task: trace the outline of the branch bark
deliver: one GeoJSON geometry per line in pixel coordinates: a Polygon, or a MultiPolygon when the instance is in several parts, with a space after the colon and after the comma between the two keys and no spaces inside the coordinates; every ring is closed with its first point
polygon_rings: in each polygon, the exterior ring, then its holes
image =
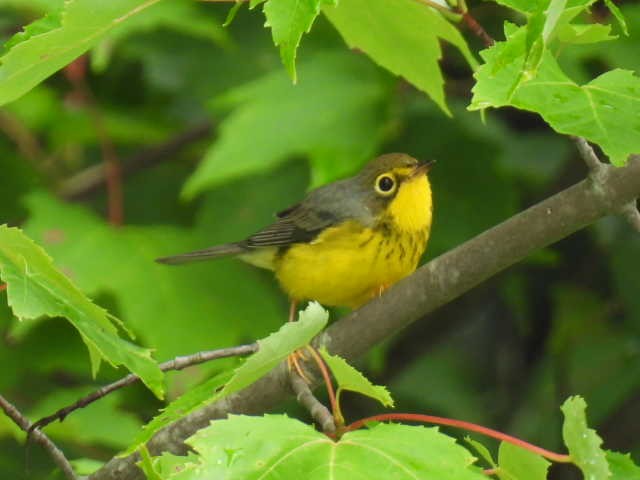
{"type": "MultiPolygon", "coordinates": [[[[626,167],[607,170],[601,182],[589,178],[535,205],[424,265],[412,275],[396,284],[381,296],[330,326],[321,338],[331,352],[352,359],[361,355],[374,345],[413,322],[473,288],[492,276],[523,259],[530,254],[579,230],[608,214],[613,214],[640,196],[640,156],[632,157],[626,167]]],[[[159,432],[148,444],[153,455],[165,451],[183,454],[186,450],[183,442],[197,430],[208,425],[212,419],[223,418],[229,413],[260,414],[271,408],[291,394],[286,366],[282,365],[243,391],[196,411],[159,432]]],[[[88,478],[92,480],[143,480],[143,473],[135,466],[138,456],[132,455],[125,458],[115,458],[88,478]]]]}
{"type": "Polygon", "coordinates": [[[305,381],[295,370],[291,370],[290,377],[291,387],[295,395],[296,399],[310,414],[313,419],[320,427],[325,434],[334,434],[336,431],[336,426],[332,414],[313,394],[309,386],[305,381]]]}
{"type": "Polygon", "coordinates": [[[78,476],[74,472],[72,467],[65,455],[44,433],[37,429],[30,431],[32,426],[31,422],[12,404],[0,394],[0,407],[9,418],[24,431],[29,433],[34,440],[41,445],[64,474],[68,480],[78,480],[78,476]]]}
{"type": "MultiPolygon", "coordinates": [[[[78,409],[83,408],[105,396],[117,390],[140,381],[140,377],[134,374],[130,374],[118,380],[102,387],[95,391],[79,399],[74,403],[58,410],[52,414],[42,418],[31,425],[29,432],[35,429],[42,429],[51,423],[57,420],[62,421],[71,413],[78,409]]],[[[189,367],[213,360],[235,356],[247,355],[256,352],[259,348],[258,343],[254,343],[232,347],[198,352],[194,354],[185,356],[180,356],[159,365],[160,370],[164,372],[181,370],[189,367]]]]}

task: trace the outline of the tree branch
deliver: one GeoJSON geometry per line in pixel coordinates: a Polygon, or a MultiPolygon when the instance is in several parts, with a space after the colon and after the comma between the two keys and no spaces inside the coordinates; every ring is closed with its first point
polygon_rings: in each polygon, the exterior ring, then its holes
{"type": "MultiPolygon", "coordinates": [[[[30,434],[33,439],[38,443],[43,446],[56,464],[62,471],[68,480],[77,480],[78,478],[69,462],[61,450],[49,439],[47,435],[35,428],[30,434]]],[[[0,407],[10,419],[24,431],[28,433],[32,426],[30,421],[12,404],[0,394],[0,407]]]]}
{"type": "Polygon", "coordinates": [[[320,427],[325,434],[332,434],[336,432],[336,428],[332,413],[314,396],[309,386],[295,370],[291,369],[290,374],[290,380],[292,389],[298,402],[306,409],[307,409],[314,420],[320,427]]]}
{"type": "MultiPolygon", "coordinates": [[[[610,169],[601,184],[597,184],[589,178],[535,205],[426,264],[409,277],[400,281],[381,296],[331,325],[322,336],[328,350],[349,359],[356,358],[381,341],[534,252],[579,230],[608,214],[614,213],[640,195],[640,157],[632,157],[626,167],[610,169]]],[[[286,366],[281,365],[243,391],[194,412],[157,433],[148,444],[150,451],[155,454],[165,451],[183,454],[186,450],[183,442],[197,430],[208,425],[212,419],[223,418],[229,413],[259,414],[271,408],[291,394],[286,366]]],[[[142,472],[134,465],[139,456],[113,459],[91,476],[90,480],[143,480],[142,472]]]]}
{"type": "MultiPolygon", "coordinates": [[[[607,173],[611,168],[616,168],[601,161],[592,147],[587,140],[581,137],[573,137],[579,151],[583,159],[589,168],[591,176],[595,182],[600,183],[606,178],[607,173]]],[[[619,213],[627,220],[631,227],[640,232],[640,213],[634,198],[632,201],[624,205],[619,209],[619,213]]]]}
{"type": "MultiPolygon", "coordinates": [[[[78,409],[83,408],[101,398],[119,389],[139,381],[140,377],[134,374],[130,374],[122,378],[97,390],[78,400],[73,404],[60,409],[51,415],[41,418],[30,427],[29,431],[44,427],[57,420],[62,421],[69,414],[78,409]]],[[[169,361],[163,363],[158,366],[164,372],[172,370],[181,370],[188,367],[217,359],[245,355],[256,352],[259,348],[257,343],[250,344],[214,350],[198,352],[198,353],[186,356],[181,356],[169,361]]]]}
{"type": "Polygon", "coordinates": [[[633,200],[633,201],[627,204],[622,207],[621,212],[625,217],[630,225],[637,231],[640,233],[640,212],[637,205],[637,200],[633,200]]]}

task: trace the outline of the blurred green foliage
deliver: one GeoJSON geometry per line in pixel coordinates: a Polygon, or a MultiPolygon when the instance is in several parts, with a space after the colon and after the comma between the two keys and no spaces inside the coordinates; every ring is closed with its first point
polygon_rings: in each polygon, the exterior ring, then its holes
{"type": "MultiPolygon", "coordinates": [[[[443,43],[441,66],[450,118],[443,114],[444,99],[422,85],[419,90],[343,44],[360,45],[342,30],[337,16],[318,16],[297,52],[297,85],[291,85],[260,11],[241,8],[227,30],[220,27],[230,5],[165,1],[93,43],[85,80],[108,136],[124,166],[124,226],[115,229],[106,222],[108,198],[103,184],[63,199],[72,178],[102,163],[100,135],[92,110],[63,71],[0,109],[0,223],[22,226],[86,294],[121,318],[158,360],[262,338],[287,319],[287,303],[270,274],[229,259],[179,268],[155,265],[153,258],[241,238],[273,220],[272,214],[296,202],[311,187],[351,174],[376,153],[399,151],[438,162],[431,175],[435,205],[433,230],[426,261],[585,176],[586,170],[570,141],[554,132],[535,114],[509,109],[488,113],[485,120],[464,108],[471,102],[472,71],[458,49],[443,43]],[[170,155],[150,149],[206,122],[213,128],[170,155]]],[[[559,405],[570,394],[582,394],[588,402],[590,417],[609,448],[640,455],[640,302],[639,297],[640,239],[621,218],[609,218],[533,256],[435,313],[428,329],[419,322],[389,341],[379,355],[373,379],[390,387],[398,411],[426,412],[480,422],[552,448],[561,446],[559,405]]],[[[68,325],[51,318],[20,324],[0,300],[0,393],[18,404],[33,420],[126,373],[107,367],[93,380],[84,345],[68,325]]],[[[131,443],[133,433],[163,405],[141,387],[131,387],[70,416],[63,424],[46,429],[73,459],[105,460],[131,443]]],[[[629,37],[599,3],[578,19],[588,24],[594,17],[611,26],[616,42],[584,43],[575,34],[554,59],[572,80],[582,84],[613,67],[639,71],[640,4],[624,1],[619,5],[628,25],[629,37]]],[[[0,0],[0,35],[5,42],[29,22],[62,8],[62,1],[0,0]]],[[[0,414],[0,473],[16,478],[25,471],[16,428],[0,414]]],[[[222,360],[167,376],[170,399],[231,364],[222,360]]],[[[504,39],[495,18],[523,19],[487,2],[470,2],[471,10],[496,38],[504,39]]],[[[345,414],[350,420],[379,411],[372,402],[345,395],[345,414]]],[[[37,453],[29,463],[33,478],[43,478],[51,469],[50,460],[37,453]]],[[[429,54],[429,65],[435,65],[441,47],[436,42],[429,54]]],[[[14,88],[26,91],[30,85],[17,81],[14,88]]],[[[0,98],[15,98],[18,93],[0,92],[0,98]]],[[[464,34],[477,53],[476,39],[464,34]]],[[[621,456],[619,470],[627,468],[621,456]]]]}

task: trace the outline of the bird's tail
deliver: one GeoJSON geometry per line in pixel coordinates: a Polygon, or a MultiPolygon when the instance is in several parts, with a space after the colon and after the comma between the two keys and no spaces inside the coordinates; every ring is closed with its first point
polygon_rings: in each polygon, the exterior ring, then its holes
{"type": "Polygon", "coordinates": [[[246,248],[237,242],[215,246],[201,250],[191,252],[172,256],[164,257],[156,259],[156,262],[160,263],[173,265],[222,257],[226,256],[235,255],[246,252],[246,248]]]}

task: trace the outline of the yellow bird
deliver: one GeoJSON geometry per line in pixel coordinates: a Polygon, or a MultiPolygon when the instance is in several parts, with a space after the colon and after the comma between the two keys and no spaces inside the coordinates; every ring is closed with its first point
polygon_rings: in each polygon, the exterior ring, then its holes
{"type": "Polygon", "coordinates": [[[281,286],[291,300],[290,321],[294,314],[297,301],[315,300],[327,306],[344,306],[356,308],[378,295],[386,288],[414,271],[426,247],[432,221],[432,195],[427,173],[433,162],[420,164],[417,160],[406,154],[392,153],[375,158],[354,177],[334,182],[309,192],[301,202],[279,213],[275,222],[242,241],[220,245],[189,253],[157,259],[160,263],[175,264],[232,255],[256,266],[273,270],[281,286]]]}

